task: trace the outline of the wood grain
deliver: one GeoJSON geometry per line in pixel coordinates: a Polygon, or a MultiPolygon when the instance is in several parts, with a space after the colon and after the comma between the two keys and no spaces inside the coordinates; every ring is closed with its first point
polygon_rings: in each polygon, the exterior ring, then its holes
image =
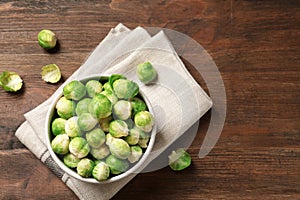
{"type": "MultiPolygon", "coordinates": [[[[226,90],[228,111],[223,132],[217,144],[211,153],[203,159],[199,159],[197,155],[210,121],[210,113],[206,114],[201,120],[197,136],[189,149],[194,163],[187,169],[176,174],[167,167],[154,172],[140,174],[122,189],[113,199],[266,199],[300,199],[300,89],[300,25],[300,2],[295,0],[282,1],[278,0],[265,1],[203,0],[130,1],[126,0],[98,1],[57,0],[43,1],[22,0],[18,1],[2,0],[0,4],[0,71],[9,70],[19,72],[25,83],[23,89],[15,94],[0,90],[0,165],[2,172],[0,179],[0,199],[72,199],[77,197],[61,181],[26,149],[13,134],[24,120],[23,114],[34,108],[48,98],[83,62],[89,54],[105,36],[111,28],[122,22],[131,29],[137,26],[150,27],[162,27],[175,30],[188,35],[201,44],[211,56],[219,68],[226,90]],[[60,44],[59,52],[49,54],[39,47],[36,40],[37,34],[42,29],[51,29],[57,34],[60,44]],[[53,62],[59,65],[64,79],[56,85],[47,84],[41,79],[40,72],[42,66],[53,62]]],[[[187,68],[202,87],[208,92],[205,83],[198,72],[186,62],[187,68]]]]}

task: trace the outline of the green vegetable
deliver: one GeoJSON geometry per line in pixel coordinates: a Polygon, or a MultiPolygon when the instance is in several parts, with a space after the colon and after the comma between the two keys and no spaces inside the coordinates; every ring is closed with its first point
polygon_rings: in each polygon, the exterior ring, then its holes
{"type": "Polygon", "coordinates": [[[63,160],[65,165],[69,167],[70,168],[76,168],[77,166],[80,161],[80,159],[73,155],[74,154],[69,153],[65,155],[64,154],[63,160]]]}
{"type": "Polygon", "coordinates": [[[134,163],[138,161],[141,157],[143,153],[142,148],[139,146],[131,146],[131,153],[128,157],[128,160],[130,163],[134,163]]]}
{"type": "Polygon", "coordinates": [[[59,67],[55,64],[50,64],[42,67],[41,75],[43,80],[47,82],[53,83],[57,83],[61,78],[61,73],[59,67]]]}
{"type": "Polygon", "coordinates": [[[92,172],[93,177],[99,181],[102,181],[107,180],[110,174],[110,169],[109,167],[105,162],[101,161],[99,162],[98,162],[96,166],[94,168],[92,172]]]}
{"type": "Polygon", "coordinates": [[[23,81],[17,73],[8,71],[3,71],[0,75],[0,86],[6,91],[11,92],[15,92],[21,89],[23,84],[23,81]]]}
{"type": "Polygon", "coordinates": [[[93,80],[91,80],[87,82],[85,86],[86,86],[87,92],[87,93],[90,97],[94,97],[94,95],[99,93],[102,92],[102,85],[99,81],[93,80]]]}
{"type": "Polygon", "coordinates": [[[108,82],[111,87],[112,89],[113,87],[113,83],[117,80],[122,79],[126,79],[126,77],[120,74],[113,74],[109,77],[108,82]]]}
{"type": "Polygon", "coordinates": [[[55,153],[62,155],[67,154],[69,151],[68,146],[69,148],[69,142],[70,144],[69,138],[67,134],[60,134],[58,135],[52,140],[51,145],[52,148],[55,153]]]}
{"type": "Polygon", "coordinates": [[[73,80],[63,87],[63,92],[64,96],[68,99],[76,100],[80,100],[82,98],[86,95],[86,88],[80,81],[74,80],[73,80]]]}
{"type": "Polygon", "coordinates": [[[109,134],[108,133],[106,139],[107,137],[106,144],[107,144],[112,155],[116,156],[118,158],[123,159],[127,159],[128,157],[131,153],[130,147],[128,143],[122,139],[118,138],[115,138],[109,134]]]}
{"type": "Polygon", "coordinates": [[[103,87],[104,91],[108,91],[113,92],[112,86],[111,86],[109,82],[107,82],[103,84],[103,87]]]}
{"type": "Polygon", "coordinates": [[[113,106],[118,100],[118,97],[115,95],[113,91],[107,90],[102,91],[100,94],[101,94],[105,95],[111,102],[113,106]]]}
{"type": "Polygon", "coordinates": [[[132,107],[130,102],[128,101],[122,100],[118,100],[120,101],[117,101],[113,107],[113,112],[114,114],[117,118],[122,120],[126,120],[130,118],[131,114],[132,107]]]}
{"type": "Polygon", "coordinates": [[[57,42],[57,39],[54,33],[50,30],[41,30],[38,35],[38,42],[41,47],[45,49],[51,49],[55,47],[57,42]]]}
{"type": "Polygon", "coordinates": [[[127,136],[129,131],[128,127],[126,123],[127,122],[125,122],[121,120],[115,120],[111,122],[109,126],[109,133],[114,137],[120,138],[121,137],[127,136]]]}
{"type": "Polygon", "coordinates": [[[51,142],[52,149],[56,153],[66,166],[77,172],[81,177],[92,177],[99,181],[107,180],[111,176],[117,175],[126,171],[130,167],[140,160],[150,140],[150,133],[154,125],[154,119],[147,107],[141,96],[137,96],[139,92],[139,88],[137,84],[132,81],[128,80],[122,75],[111,75],[105,83],[104,78],[100,78],[101,81],[93,80],[80,82],[75,80],[70,82],[63,87],[63,96],[59,98],[55,106],[55,110],[58,115],[54,112],[51,124],[51,131],[53,140],[51,142]]]}
{"type": "Polygon", "coordinates": [[[93,114],[88,113],[85,113],[81,114],[78,118],[78,124],[81,130],[84,131],[89,131],[93,129],[96,125],[98,123],[97,119],[96,119],[91,115],[93,114]]]}
{"type": "Polygon", "coordinates": [[[109,166],[111,173],[116,175],[126,171],[129,167],[129,164],[127,160],[123,160],[119,159],[116,157],[112,155],[111,155],[106,158],[106,164],[109,166]]]}
{"type": "Polygon", "coordinates": [[[189,154],[184,149],[180,148],[175,151],[171,151],[173,152],[169,155],[169,165],[171,169],[175,171],[179,171],[184,169],[188,167],[191,163],[191,158],[189,154]]]}
{"type": "Polygon", "coordinates": [[[99,119],[99,123],[102,130],[106,132],[109,132],[109,127],[110,123],[113,119],[113,118],[111,115],[109,116],[108,117],[99,119]]]}
{"type": "Polygon", "coordinates": [[[77,103],[75,111],[77,116],[78,116],[84,113],[88,113],[89,112],[88,108],[89,104],[92,100],[91,98],[85,98],[81,100],[77,103]]]}
{"type": "Polygon", "coordinates": [[[52,132],[55,136],[57,135],[66,133],[65,130],[65,125],[67,120],[62,118],[57,118],[53,120],[51,127],[52,132]]]}
{"type": "Polygon", "coordinates": [[[105,143],[106,137],[104,132],[99,128],[96,128],[91,131],[87,133],[86,134],[86,138],[89,145],[94,148],[98,148],[103,144],[105,143]]]}
{"type": "Polygon", "coordinates": [[[69,145],[69,151],[73,154],[78,158],[83,158],[89,154],[90,150],[90,148],[86,140],[82,137],[76,137],[72,139],[69,145]]]}
{"type": "Polygon", "coordinates": [[[143,134],[141,130],[135,127],[131,129],[130,128],[129,134],[126,138],[125,136],[125,141],[130,145],[134,145],[138,144],[140,136],[141,135],[143,134]]]}
{"type": "Polygon", "coordinates": [[[136,72],[138,77],[140,81],[146,84],[147,84],[155,79],[157,75],[157,71],[155,70],[150,62],[144,62],[146,63],[139,64],[137,67],[137,68],[136,72]]]}
{"type": "Polygon", "coordinates": [[[147,148],[148,147],[148,143],[150,139],[150,135],[147,133],[143,131],[140,131],[140,137],[138,143],[139,146],[143,148],[147,148]]]}
{"type": "Polygon", "coordinates": [[[129,80],[123,79],[119,79],[113,82],[113,89],[118,98],[125,99],[127,99],[132,98],[138,94],[139,90],[139,86],[134,82],[129,80]]]}
{"type": "Polygon", "coordinates": [[[146,111],[140,111],[142,112],[138,112],[134,117],[134,121],[137,127],[138,128],[146,132],[150,132],[152,130],[154,123],[154,118],[150,112],[146,111]]]}
{"type": "Polygon", "coordinates": [[[133,97],[135,98],[132,98],[130,102],[131,102],[132,108],[132,114],[133,116],[137,113],[141,111],[145,111],[147,110],[147,106],[146,106],[145,102],[137,97],[133,97]]]}
{"type": "Polygon", "coordinates": [[[68,119],[74,115],[75,105],[76,107],[75,102],[71,101],[73,100],[68,100],[65,96],[61,97],[58,101],[56,105],[56,109],[59,116],[64,119],[68,119]]]}
{"type": "Polygon", "coordinates": [[[105,95],[101,94],[96,94],[93,98],[90,104],[89,105],[89,111],[95,118],[99,119],[109,117],[107,116],[111,115],[112,109],[112,104],[111,102],[105,95]]]}
{"type": "Polygon", "coordinates": [[[69,137],[72,137],[70,138],[81,136],[81,130],[78,124],[78,118],[79,117],[75,116],[70,118],[66,121],[65,127],[65,131],[69,137]]]}
{"type": "Polygon", "coordinates": [[[109,155],[110,153],[109,148],[104,144],[102,145],[98,148],[91,148],[91,152],[92,156],[96,159],[103,159],[109,155]]]}
{"type": "Polygon", "coordinates": [[[82,158],[84,159],[81,159],[77,166],[77,172],[80,176],[85,177],[86,177],[86,178],[91,176],[92,174],[92,172],[94,168],[94,162],[91,160],[87,158],[82,158]]]}

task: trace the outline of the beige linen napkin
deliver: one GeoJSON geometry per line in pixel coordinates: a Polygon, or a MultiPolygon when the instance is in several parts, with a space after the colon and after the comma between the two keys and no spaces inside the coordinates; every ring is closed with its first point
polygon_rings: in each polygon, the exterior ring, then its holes
{"type": "MultiPolygon", "coordinates": [[[[158,130],[154,147],[150,155],[138,171],[140,171],[159,155],[179,137],[191,126],[206,112],[211,108],[212,104],[210,99],[198,84],[194,81],[175,52],[171,44],[163,32],[161,32],[152,37],[143,29],[139,27],[133,30],[130,30],[120,23],[118,26],[111,30],[104,40],[97,47],[85,62],[66,82],[78,78],[93,74],[110,73],[121,73],[126,75],[130,79],[136,81],[153,106],[158,130]],[[139,82],[135,74],[135,68],[140,62],[151,61],[158,72],[158,79],[152,84],[146,86],[139,82]]],[[[133,178],[137,174],[133,174],[119,181],[103,185],[85,183],[74,178],[63,172],[52,159],[45,145],[45,118],[50,104],[57,92],[62,90],[63,84],[51,97],[39,106],[31,111],[25,114],[26,121],[17,130],[16,135],[22,143],[40,159],[44,163],[81,199],[91,200],[94,199],[109,199],[115,195],[121,188],[133,178]]]]}

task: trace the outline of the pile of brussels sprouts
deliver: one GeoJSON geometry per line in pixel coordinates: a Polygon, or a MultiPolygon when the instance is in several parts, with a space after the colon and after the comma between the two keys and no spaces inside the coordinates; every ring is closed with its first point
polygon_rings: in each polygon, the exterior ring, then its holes
{"type": "Polygon", "coordinates": [[[63,95],[56,103],[54,116],[51,122],[51,131],[52,135],[51,146],[54,152],[59,156],[66,166],[74,170],[82,177],[93,177],[99,181],[103,181],[126,171],[139,161],[147,147],[149,142],[154,123],[153,115],[149,112],[146,104],[139,93],[139,86],[134,82],[121,75],[111,75],[105,81],[99,80],[89,80],[85,82],[81,82],[76,80],[69,82],[63,89],[63,95]]]}

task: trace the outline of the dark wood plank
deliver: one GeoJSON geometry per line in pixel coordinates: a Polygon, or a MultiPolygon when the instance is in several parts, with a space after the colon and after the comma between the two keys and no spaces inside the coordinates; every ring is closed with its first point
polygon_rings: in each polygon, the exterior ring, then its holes
{"type": "MultiPolygon", "coordinates": [[[[167,167],[155,172],[140,174],[120,191],[113,199],[264,199],[300,199],[300,133],[300,89],[300,56],[300,2],[295,0],[247,1],[226,0],[222,1],[191,0],[185,1],[166,0],[140,1],[136,0],[92,1],[59,0],[49,1],[19,1],[1,0],[0,5],[0,71],[9,70],[18,72],[26,83],[21,91],[13,95],[0,89],[0,164],[2,171],[0,178],[0,199],[67,199],[76,198],[74,194],[20,143],[13,134],[24,120],[23,114],[34,108],[49,97],[83,62],[88,55],[105,36],[109,30],[120,22],[131,28],[138,26],[151,27],[163,27],[185,33],[201,44],[213,58],[221,73],[226,90],[228,111],[224,128],[221,137],[212,152],[202,160],[197,155],[210,121],[210,113],[206,114],[201,121],[197,136],[189,149],[193,159],[193,165],[188,169],[179,173],[173,172],[167,167]],[[44,27],[56,31],[61,47],[57,53],[48,54],[36,42],[37,33],[44,27]],[[64,78],[60,83],[52,85],[44,83],[40,76],[41,66],[54,62],[60,66],[64,78]]],[[[193,76],[207,92],[206,86],[200,75],[193,67],[186,63],[189,70],[193,76]]]]}

